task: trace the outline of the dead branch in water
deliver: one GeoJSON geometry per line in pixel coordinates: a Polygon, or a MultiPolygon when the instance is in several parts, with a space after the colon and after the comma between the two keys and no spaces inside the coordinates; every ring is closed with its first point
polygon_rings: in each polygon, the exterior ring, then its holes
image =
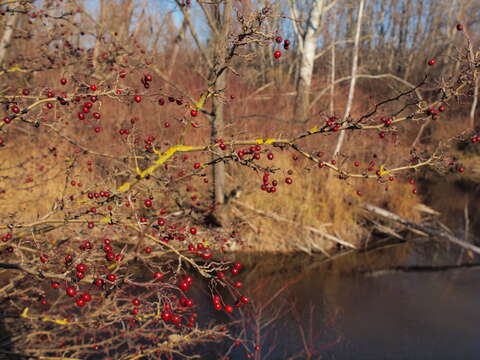
{"type": "Polygon", "coordinates": [[[371,204],[363,204],[362,208],[367,211],[374,214],[396,222],[401,224],[407,227],[408,229],[416,231],[420,231],[432,237],[437,238],[442,238],[458,245],[477,254],[480,254],[480,248],[472,244],[460,239],[456,237],[444,230],[436,229],[418,224],[403,218],[385,209],[376,206],[371,204]]]}

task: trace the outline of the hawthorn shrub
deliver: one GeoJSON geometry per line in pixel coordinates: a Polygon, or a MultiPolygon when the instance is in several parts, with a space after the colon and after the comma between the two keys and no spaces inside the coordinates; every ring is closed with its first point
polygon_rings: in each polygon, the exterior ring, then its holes
{"type": "MultiPolygon", "coordinates": [[[[224,56],[217,56],[212,66],[205,65],[206,80],[192,92],[200,94],[197,100],[164,76],[152,57],[139,41],[122,39],[116,32],[99,24],[74,1],[45,1],[36,7],[31,1],[13,1],[2,7],[3,18],[16,17],[8,50],[2,61],[1,75],[5,84],[0,96],[3,114],[0,129],[2,172],[0,295],[6,326],[14,335],[5,341],[9,353],[40,358],[106,358],[135,359],[184,357],[194,345],[234,338],[228,324],[212,324],[198,312],[197,302],[190,294],[196,282],[201,283],[213,309],[230,314],[249,304],[249,297],[235,277],[245,270],[241,263],[229,261],[224,244],[242,238],[242,232],[232,227],[212,226],[212,213],[220,209],[211,199],[211,167],[219,163],[233,164],[232,174],[242,170],[246,185],[267,197],[285,196],[285,200],[313,192],[323,195],[322,211],[335,214],[361,200],[365,190],[351,185],[364,180],[385,187],[400,174],[428,166],[441,172],[466,170],[446,155],[449,143],[457,139],[448,139],[429,151],[413,151],[405,158],[392,154],[389,164],[358,152],[354,160],[347,155],[331,159],[317,149],[318,139],[347,131],[360,138],[375,136],[380,140],[401,133],[404,122],[440,121],[452,100],[472,98],[479,57],[469,51],[458,56],[463,65],[456,77],[439,82],[429,78],[416,88],[376,104],[363,115],[342,121],[333,114],[325,115],[307,130],[296,130],[288,136],[244,136],[232,129],[225,138],[208,140],[216,115],[210,108],[210,100],[220,98],[229,106],[225,89],[213,90],[218,77],[240,61],[255,61],[254,50],[260,46],[271,47],[273,58],[281,62],[292,45],[269,28],[274,15],[269,7],[236,15],[238,23],[226,41],[224,56]],[[321,179],[335,179],[337,186],[323,188],[317,179],[306,181],[303,174],[322,171],[321,179]],[[415,96],[417,89],[434,85],[437,97],[429,103],[415,96]],[[386,116],[377,116],[384,105],[408,103],[386,116]],[[334,205],[343,194],[347,200],[341,205],[334,205]],[[311,186],[293,188],[302,180],[311,186]],[[300,164],[294,172],[291,161],[300,164]]],[[[457,137],[478,143],[478,135],[463,133],[457,137]]],[[[243,340],[250,358],[258,345],[243,340]]],[[[178,2],[184,12],[191,5],[178,2]]],[[[356,223],[354,214],[343,218],[356,223]]],[[[433,58],[425,66],[436,66],[433,58]]]]}

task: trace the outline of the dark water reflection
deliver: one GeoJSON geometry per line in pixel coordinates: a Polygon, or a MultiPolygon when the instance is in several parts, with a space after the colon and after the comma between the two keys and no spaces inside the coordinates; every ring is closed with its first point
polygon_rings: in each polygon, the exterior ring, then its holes
{"type": "MultiPolygon", "coordinates": [[[[469,257],[458,250],[441,248],[437,243],[428,243],[420,246],[399,245],[365,254],[349,255],[328,264],[316,264],[314,258],[294,257],[251,256],[241,259],[251,266],[244,280],[246,288],[252,289],[252,297],[257,305],[267,302],[282,284],[295,280],[263,313],[265,319],[281,307],[286,311],[268,328],[270,332],[262,338],[262,359],[287,359],[296,354],[301,354],[303,344],[293,310],[298,311],[307,342],[312,334],[313,350],[318,350],[312,358],[333,359],[478,359],[480,349],[480,312],[478,306],[480,295],[480,268],[456,269],[446,271],[376,272],[378,270],[400,265],[433,266],[480,261],[469,257]],[[314,312],[310,313],[312,304],[314,312]]],[[[245,359],[246,351],[237,349],[230,355],[232,359],[245,359]]],[[[306,359],[304,352],[296,359],[306,359]]]]}

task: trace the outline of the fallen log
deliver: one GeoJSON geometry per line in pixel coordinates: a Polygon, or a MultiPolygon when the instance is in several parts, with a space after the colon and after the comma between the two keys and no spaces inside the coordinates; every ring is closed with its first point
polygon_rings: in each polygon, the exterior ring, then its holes
{"type": "Polygon", "coordinates": [[[385,209],[376,206],[371,204],[362,204],[361,207],[365,210],[369,212],[401,224],[412,230],[419,231],[428,235],[435,238],[442,238],[477,254],[480,254],[480,247],[475,246],[471,243],[467,242],[456,237],[446,231],[441,229],[437,229],[415,223],[399,216],[385,209]]]}

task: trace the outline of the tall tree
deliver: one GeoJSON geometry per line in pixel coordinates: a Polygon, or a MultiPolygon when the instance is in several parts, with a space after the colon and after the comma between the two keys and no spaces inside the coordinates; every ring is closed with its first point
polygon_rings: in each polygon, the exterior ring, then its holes
{"type": "MultiPolygon", "coordinates": [[[[224,90],[226,86],[226,80],[227,73],[224,62],[227,56],[228,47],[228,37],[230,29],[232,8],[232,0],[224,0],[223,10],[218,6],[214,9],[215,13],[215,24],[216,30],[215,34],[213,67],[210,76],[210,80],[213,84],[214,93],[218,94],[224,90]]],[[[224,103],[220,96],[213,96],[213,109],[211,135],[212,143],[218,139],[223,137],[224,125],[224,103]]],[[[215,206],[220,208],[225,201],[225,166],[223,162],[217,162],[213,167],[214,194],[215,206]]],[[[217,155],[212,155],[214,159],[217,155]]]]}
{"type": "MultiPolygon", "coordinates": [[[[308,14],[308,18],[304,27],[298,26],[295,27],[299,45],[300,61],[298,76],[296,84],[296,94],[294,115],[297,122],[305,119],[309,105],[309,95],[310,91],[315,58],[315,53],[317,46],[317,39],[320,29],[322,14],[324,11],[324,0],[314,0],[308,14]]],[[[295,0],[290,0],[290,6],[293,16],[297,21],[297,8],[295,0]]]]}
{"type": "MultiPolygon", "coordinates": [[[[342,121],[344,122],[347,120],[350,114],[352,106],[354,95],[355,90],[356,80],[358,69],[358,58],[360,39],[361,29],[365,0],[360,0],[357,19],[357,23],[353,53],[352,66],[351,78],[349,92],[346,107],[345,105],[345,110],[342,121]]],[[[340,151],[342,147],[344,141],[345,135],[345,131],[342,131],[339,136],[333,155],[335,157],[340,151]]]]}

